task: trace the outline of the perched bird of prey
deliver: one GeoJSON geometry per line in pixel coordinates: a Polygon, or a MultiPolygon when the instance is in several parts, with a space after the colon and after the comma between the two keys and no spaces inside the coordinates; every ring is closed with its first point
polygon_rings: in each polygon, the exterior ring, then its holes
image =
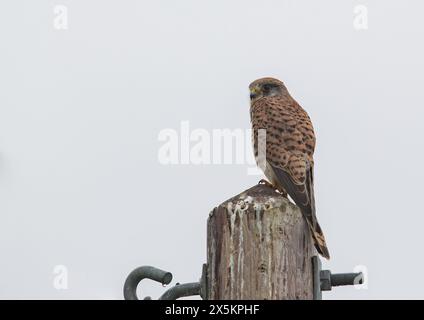
{"type": "Polygon", "coordinates": [[[304,109],[292,98],[283,82],[273,78],[260,78],[249,85],[251,104],[250,111],[253,130],[253,144],[256,160],[273,187],[285,195],[289,195],[300,208],[309,226],[317,251],[324,257],[328,259],[330,257],[322,230],[316,218],[313,182],[313,170],[314,164],[313,155],[315,147],[315,134],[310,118],[304,109]],[[265,129],[266,139],[265,147],[261,148],[260,138],[258,138],[261,129],[265,129]],[[259,164],[262,152],[264,165],[259,164]]]}

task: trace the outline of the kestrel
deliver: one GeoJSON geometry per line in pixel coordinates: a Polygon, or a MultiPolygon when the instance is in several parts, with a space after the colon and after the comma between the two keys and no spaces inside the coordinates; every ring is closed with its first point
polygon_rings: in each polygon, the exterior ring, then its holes
{"type": "Polygon", "coordinates": [[[315,134],[310,118],[304,109],[292,98],[283,82],[273,78],[263,78],[255,81],[249,85],[251,104],[250,111],[253,130],[253,144],[256,160],[273,187],[284,194],[288,194],[300,208],[309,226],[316,249],[323,257],[329,259],[330,255],[325,240],[324,235],[315,215],[315,206],[313,182],[313,168],[314,164],[313,155],[315,147],[315,134]],[[261,146],[260,129],[264,129],[266,142],[262,149],[261,146]],[[264,160],[262,166],[260,162],[261,152],[264,160]],[[258,140],[260,150],[258,151],[258,140]]]}

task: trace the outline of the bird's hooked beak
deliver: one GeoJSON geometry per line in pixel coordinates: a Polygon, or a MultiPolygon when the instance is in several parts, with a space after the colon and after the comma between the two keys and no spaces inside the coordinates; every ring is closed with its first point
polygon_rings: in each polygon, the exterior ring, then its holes
{"type": "Polygon", "coordinates": [[[260,93],[260,89],[256,86],[255,86],[250,89],[250,100],[253,100],[258,97],[260,93]]]}

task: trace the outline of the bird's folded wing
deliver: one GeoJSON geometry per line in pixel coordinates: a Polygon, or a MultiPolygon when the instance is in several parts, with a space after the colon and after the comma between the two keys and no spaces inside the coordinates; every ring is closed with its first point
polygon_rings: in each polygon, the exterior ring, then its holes
{"type": "Polygon", "coordinates": [[[276,177],[281,185],[290,196],[293,200],[301,209],[304,214],[307,218],[312,218],[312,215],[314,215],[314,206],[312,178],[312,170],[309,168],[306,172],[306,177],[305,182],[301,183],[297,183],[286,170],[274,165],[268,163],[271,167],[276,177]]]}

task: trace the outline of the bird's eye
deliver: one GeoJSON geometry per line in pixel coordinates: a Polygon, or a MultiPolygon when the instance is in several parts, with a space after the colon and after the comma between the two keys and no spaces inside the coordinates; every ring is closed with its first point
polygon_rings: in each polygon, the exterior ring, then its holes
{"type": "Polygon", "coordinates": [[[268,92],[270,89],[270,85],[266,84],[267,85],[263,85],[262,89],[264,92],[268,92]]]}

